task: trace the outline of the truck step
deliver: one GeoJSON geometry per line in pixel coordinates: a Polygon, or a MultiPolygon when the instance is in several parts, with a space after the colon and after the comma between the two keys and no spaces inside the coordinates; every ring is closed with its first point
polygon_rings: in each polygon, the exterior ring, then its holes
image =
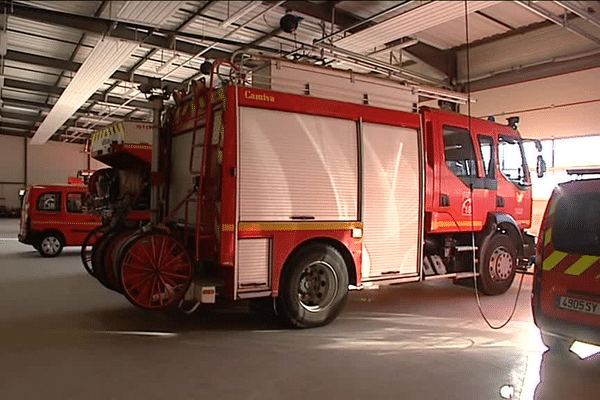
{"type": "Polygon", "coordinates": [[[447,273],[447,270],[441,257],[437,255],[432,255],[434,256],[428,256],[431,260],[433,267],[435,271],[438,275],[443,275],[447,273]]]}
{"type": "Polygon", "coordinates": [[[435,271],[434,271],[431,263],[428,256],[425,256],[423,260],[423,271],[425,276],[430,276],[435,275],[435,271]]]}
{"type": "Polygon", "coordinates": [[[455,249],[458,252],[464,252],[469,251],[478,250],[478,247],[476,246],[456,246],[455,249]]]}

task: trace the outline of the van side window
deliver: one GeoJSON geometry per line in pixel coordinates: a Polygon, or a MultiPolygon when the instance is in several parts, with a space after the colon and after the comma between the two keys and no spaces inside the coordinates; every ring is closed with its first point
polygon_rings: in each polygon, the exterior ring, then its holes
{"type": "Polygon", "coordinates": [[[600,193],[587,193],[583,194],[566,194],[560,197],[555,213],[555,221],[553,230],[554,234],[554,246],[555,250],[567,253],[573,253],[592,256],[600,256],[600,193]]]}
{"type": "Polygon", "coordinates": [[[82,199],[83,197],[81,193],[68,193],[67,196],[67,212],[72,213],[82,213],[82,199]]]}
{"type": "Polygon", "coordinates": [[[477,163],[474,150],[469,131],[461,128],[444,126],[443,132],[445,159],[448,167],[458,178],[473,177],[477,177],[477,163]]]}
{"type": "Polygon", "coordinates": [[[60,211],[61,208],[60,203],[61,198],[59,193],[43,193],[38,199],[37,209],[41,211],[60,211]]]}
{"type": "Polygon", "coordinates": [[[480,149],[482,156],[483,165],[484,169],[485,177],[489,179],[495,179],[495,158],[494,145],[493,138],[488,136],[479,135],[478,138],[480,149]]]}

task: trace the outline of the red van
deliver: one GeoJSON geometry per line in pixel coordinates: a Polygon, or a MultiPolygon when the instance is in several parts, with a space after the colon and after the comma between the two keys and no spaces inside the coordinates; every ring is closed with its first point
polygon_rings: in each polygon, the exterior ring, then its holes
{"type": "Polygon", "coordinates": [[[566,171],[572,174],[580,175],[578,179],[558,185],[548,204],[541,227],[537,249],[532,298],[532,304],[534,320],[541,332],[543,341],[551,351],[562,352],[569,349],[574,340],[600,345],[600,177],[600,169],[566,171]]]}
{"type": "Polygon", "coordinates": [[[22,200],[20,227],[18,238],[20,242],[34,246],[43,257],[53,257],[60,254],[64,246],[81,246],[88,233],[101,225],[101,218],[85,213],[82,206],[84,199],[88,192],[87,186],[81,185],[32,185],[25,191],[22,200]]]}

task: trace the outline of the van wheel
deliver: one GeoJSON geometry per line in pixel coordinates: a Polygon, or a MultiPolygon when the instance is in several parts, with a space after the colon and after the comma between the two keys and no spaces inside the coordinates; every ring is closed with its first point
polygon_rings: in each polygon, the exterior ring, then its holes
{"type": "Polygon", "coordinates": [[[496,295],[501,294],[507,291],[511,285],[514,279],[516,270],[516,248],[509,236],[502,234],[495,234],[491,239],[487,247],[487,251],[482,258],[482,262],[479,269],[480,275],[478,282],[483,293],[487,295],[496,295]]]}
{"type": "Polygon", "coordinates": [[[277,304],[278,313],[285,323],[297,328],[308,328],[326,325],[335,319],[343,308],[347,300],[349,279],[345,262],[341,254],[332,246],[320,243],[314,243],[304,247],[291,257],[284,268],[277,304]]]}
{"type": "Polygon", "coordinates": [[[42,237],[39,243],[39,248],[38,250],[43,257],[53,257],[58,256],[61,252],[64,246],[64,242],[60,234],[54,233],[45,233],[42,237]]]}

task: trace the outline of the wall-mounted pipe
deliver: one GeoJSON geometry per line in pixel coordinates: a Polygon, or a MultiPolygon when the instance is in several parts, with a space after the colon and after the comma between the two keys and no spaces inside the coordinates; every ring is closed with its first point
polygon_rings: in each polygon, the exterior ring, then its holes
{"type": "Polygon", "coordinates": [[[575,60],[600,54],[600,50],[592,50],[572,55],[566,56],[555,57],[549,60],[534,62],[527,64],[520,65],[517,67],[510,67],[503,69],[483,74],[475,77],[463,78],[457,80],[457,83],[462,84],[469,82],[473,82],[489,78],[504,73],[512,72],[516,72],[527,68],[544,65],[575,60]]]}

